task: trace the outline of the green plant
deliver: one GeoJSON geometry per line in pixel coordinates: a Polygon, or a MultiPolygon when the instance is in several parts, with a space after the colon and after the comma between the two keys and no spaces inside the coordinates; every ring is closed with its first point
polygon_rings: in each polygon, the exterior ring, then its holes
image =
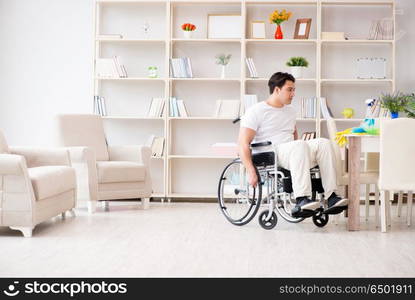
{"type": "Polygon", "coordinates": [[[404,112],[406,113],[408,117],[413,118],[415,118],[415,94],[413,93],[407,97],[409,98],[406,107],[404,108],[404,112]]]}
{"type": "Polygon", "coordinates": [[[216,60],[216,64],[222,65],[224,66],[228,64],[232,55],[231,54],[225,55],[227,54],[219,54],[215,56],[216,60]]]}
{"type": "Polygon", "coordinates": [[[308,61],[303,57],[292,57],[287,61],[286,65],[290,67],[308,67],[308,61]]]}
{"type": "Polygon", "coordinates": [[[411,96],[403,93],[399,91],[397,91],[393,93],[382,93],[381,98],[381,103],[382,107],[386,108],[391,112],[401,112],[405,111],[405,109],[411,96]]]}

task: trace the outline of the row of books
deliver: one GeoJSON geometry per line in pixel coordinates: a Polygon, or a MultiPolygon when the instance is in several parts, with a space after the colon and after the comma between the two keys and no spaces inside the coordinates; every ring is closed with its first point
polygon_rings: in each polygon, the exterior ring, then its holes
{"type": "Polygon", "coordinates": [[[324,119],[328,119],[333,118],[333,114],[329,106],[325,97],[320,97],[320,105],[322,116],[324,119]]]}
{"type": "Polygon", "coordinates": [[[170,106],[170,117],[188,117],[189,115],[187,111],[186,107],[183,100],[179,99],[178,99],[175,97],[170,97],[170,102],[169,100],[170,106]]]}
{"type": "Polygon", "coordinates": [[[301,97],[300,115],[301,118],[316,118],[317,97],[305,98],[304,96],[302,99],[301,97]]]}
{"type": "Polygon", "coordinates": [[[302,137],[301,135],[301,140],[308,140],[315,139],[316,137],[316,132],[303,132],[302,137]]]}
{"type": "Polygon", "coordinates": [[[251,57],[248,57],[245,59],[250,75],[251,78],[257,78],[258,76],[258,74],[254,63],[252,58],[251,57]]]}
{"type": "Polygon", "coordinates": [[[383,107],[382,107],[380,99],[374,99],[371,105],[367,107],[366,114],[365,118],[388,118],[390,117],[390,113],[388,109],[383,107]]]}
{"type": "Polygon", "coordinates": [[[113,56],[113,58],[98,58],[95,63],[96,65],[96,76],[100,78],[126,78],[128,77],[127,72],[124,65],[120,63],[120,57],[116,56],[113,56]]]}
{"type": "Polygon", "coordinates": [[[93,113],[102,116],[107,116],[107,111],[105,103],[105,98],[100,96],[94,96],[93,113]]]}
{"type": "Polygon", "coordinates": [[[181,57],[183,58],[171,58],[170,61],[171,76],[175,78],[192,78],[193,76],[190,58],[186,57],[181,57]]]}
{"type": "Polygon", "coordinates": [[[164,114],[163,114],[165,103],[165,99],[163,98],[152,98],[152,99],[149,110],[147,116],[152,117],[163,117],[164,114]]]}
{"type": "Polygon", "coordinates": [[[165,144],[165,138],[163,137],[158,137],[154,135],[151,135],[148,139],[145,145],[151,148],[151,152],[153,157],[162,157],[163,155],[165,144]]]}
{"type": "Polygon", "coordinates": [[[370,40],[392,40],[394,37],[394,31],[393,20],[391,19],[383,19],[381,20],[376,20],[372,21],[372,22],[368,38],[370,40]]]}

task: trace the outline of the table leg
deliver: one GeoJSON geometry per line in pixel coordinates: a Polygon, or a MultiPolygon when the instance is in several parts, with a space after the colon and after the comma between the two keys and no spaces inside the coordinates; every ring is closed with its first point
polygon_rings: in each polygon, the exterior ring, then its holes
{"type": "Polygon", "coordinates": [[[360,137],[349,137],[349,148],[348,171],[349,179],[348,194],[349,198],[348,213],[348,231],[358,231],[360,228],[360,161],[361,145],[361,141],[360,137]]]}

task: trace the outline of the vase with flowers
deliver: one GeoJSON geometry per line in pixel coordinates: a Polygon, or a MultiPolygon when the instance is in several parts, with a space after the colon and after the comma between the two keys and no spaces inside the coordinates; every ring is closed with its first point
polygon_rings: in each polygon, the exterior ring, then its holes
{"type": "Polygon", "coordinates": [[[185,23],[181,25],[181,29],[182,29],[184,33],[184,37],[188,39],[191,38],[193,31],[197,30],[196,29],[196,26],[193,24],[189,23],[185,23]]]}
{"type": "Polygon", "coordinates": [[[215,56],[216,60],[216,64],[220,65],[221,67],[221,76],[220,78],[224,79],[225,77],[225,69],[229,62],[232,55],[230,54],[219,54],[215,56]]]}
{"type": "Polygon", "coordinates": [[[281,23],[285,21],[289,20],[292,15],[292,12],[288,12],[284,9],[280,11],[278,10],[276,10],[271,14],[269,19],[271,24],[272,23],[277,24],[275,35],[274,34],[275,39],[283,39],[283,33],[281,29],[281,23]]]}

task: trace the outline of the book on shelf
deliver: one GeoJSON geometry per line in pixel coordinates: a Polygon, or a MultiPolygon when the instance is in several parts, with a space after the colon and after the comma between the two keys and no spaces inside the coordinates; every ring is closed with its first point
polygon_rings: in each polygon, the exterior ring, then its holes
{"type": "Polygon", "coordinates": [[[95,60],[96,77],[103,78],[125,78],[127,77],[127,73],[125,67],[125,66],[120,63],[120,58],[119,56],[115,56],[112,58],[99,58],[95,60]]]}
{"type": "Polygon", "coordinates": [[[325,97],[320,97],[320,105],[322,116],[324,119],[328,119],[333,118],[333,115],[331,110],[329,106],[325,97]]]}
{"type": "Polygon", "coordinates": [[[94,104],[93,113],[102,116],[107,116],[107,111],[104,97],[99,96],[95,95],[97,96],[94,96],[94,104]]]}
{"type": "Polygon", "coordinates": [[[389,19],[385,18],[386,19],[377,20],[373,20],[369,31],[368,39],[371,40],[393,40],[394,36],[394,24],[393,19],[389,19]]]}
{"type": "Polygon", "coordinates": [[[164,108],[165,104],[165,99],[163,98],[152,98],[152,99],[149,110],[147,116],[150,117],[163,117],[164,108]]]}
{"type": "Polygon", "coordinates": [[[246,112],[248,108],[254,105],[258,102],[257,95],[253,94],[246,94],[244,95],[243,96],[243,101],[244,111],[246,112]]]}
{"type": "Polygon", "coordinates": [[[213,117],[220,118],[236,118],[239,116],[240,108],[240,101],[238,100],[217,100],[216,103],[214,112],[213,117]]]}
{"type": "Polygon", "coordinates": [[[100,34],[96,37],[99,39],[111,39],[118,40],[116,39],[121,39],[124,37],[120,34],[100,34]]]}
{"type": "Polygon", "coordinates": [[[190,58],[186,57],[181,57],[183,58],[171,58],[170,60],[170,64],[171,76],[174,78],[193,78],[193,76],[191,62],[190,58]]]}
{"type": "Polygon", "coordinates": [[[316,137],[316,132],[303,132],[302,137],[301,135],[301,140],[308,140],[315,139],[316,137]]]}
{"type": "Polygon", "coordinates": [[[187,117],[189,116],[185,105],[183,100],[177,100],[176,102],[180,118],[181,117],[187,117]]]}
{"type": "Polygon", "coordinates": [[[366,118],[388,118],[390,117],[390,113],[388,109],[384,107],[382,107],[380,99],[371,99],[373,100],[370,106],[367,106],[365,117],[366,118]]]}
{"type": "Polygon", "coordinates": [[[189,115],[185,105],[184,101],[175,97],[170,97],[169,106],[170,104],[170,112],[169,116],[172,117],[188,117],[189,115]]]}
{"type": "Polygon", "coordinates": [[[316,118],[316,109],[317,103],[316,105],[317,99],[316,97],[303,97],[302,99],[301,97],[301,102],[300,117],[303,118],[316,118]]]}
{"type": "Polygon", "coordinates": [[[165,139],[164,137],[154,137],[152,143],[151,148],[151,152],[153,157],[162,157],[163,155],[165,139]]]}
{"type": "Polygon", "coordinates": [[[247,57],[245,60],[250,74],[251,79],[252,78],[257,78],[258,76],[256,68],[252,58],[251,57],[247,57]]]}

